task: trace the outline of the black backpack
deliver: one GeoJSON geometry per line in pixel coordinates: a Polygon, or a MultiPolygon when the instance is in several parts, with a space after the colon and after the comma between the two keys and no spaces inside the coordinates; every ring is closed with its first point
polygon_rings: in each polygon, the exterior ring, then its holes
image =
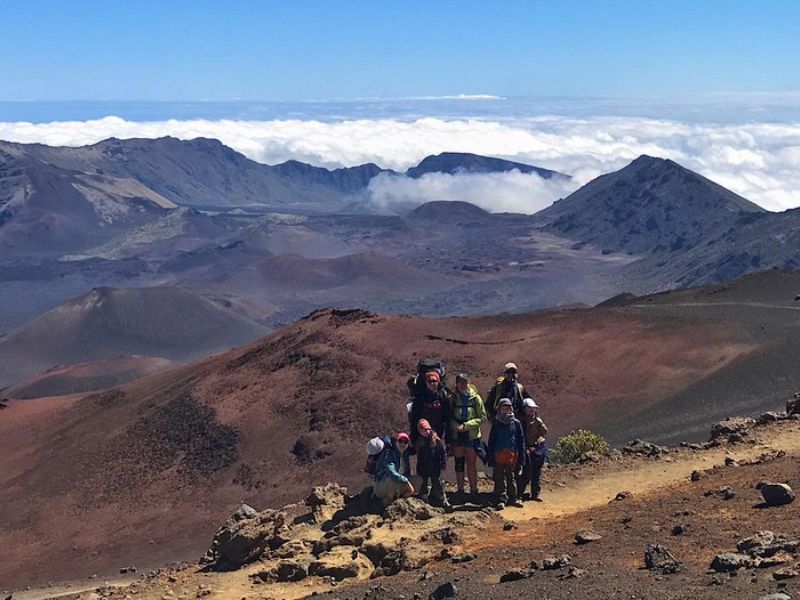
{"type": "Polygon", "coordinates": [[[435,371],[440,375],[442,388],[446,385],[446,370],[443,362],[437,359],[429,359],[420,360],[418,363],[416,373],[408,379],[407,384],[410,397],[413,400],[425,387],[425,382],[424,377],[426,372],[435,371]]]}

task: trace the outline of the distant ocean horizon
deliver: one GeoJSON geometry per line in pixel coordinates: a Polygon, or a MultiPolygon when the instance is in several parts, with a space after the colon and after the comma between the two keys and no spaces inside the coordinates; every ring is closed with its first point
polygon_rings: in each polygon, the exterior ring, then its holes
{"type": "Polygon", "coordinates": [[[685,99],[576,97],[503,97],[481,94],[432,97],[386,98],[369,98],[289,101],[262,100],[132,101],[104,100],[78,101],[0,101],[0,122],[27,122],[37,124],[50,122],[95,120],[114,115],[129,121],[149,121],[205,119],[210,120],[317,120],[326,122],[359,119],[394,119],[411,121],[427,117],[450,119],[470,118],[500,120],[526,119],[552,115],[570,117],[630,117],[673,120],[694,123],[800,122],[800,93],[778,94],[717,94],[685,99]]]}

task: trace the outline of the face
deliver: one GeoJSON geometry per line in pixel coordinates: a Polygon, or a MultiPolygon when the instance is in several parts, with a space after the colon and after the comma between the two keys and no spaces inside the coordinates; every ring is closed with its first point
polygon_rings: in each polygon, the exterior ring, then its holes
{"type": "Polygon", "coordinates": [[[429,389],[433,390],[437,389],[439,381],[436,378],[432,377],[427,377],[426,380],[426,384],[429,389]]]}
{"type": "Polygon", "coordinates": [[[402,452],[406,450],[408,446],[409,442],[404,438],[402,439],[398,439],[396,443],[399,450],[402,452]]]}
{"type": "Polygon", "coordinates": [[[430,436],[432,432],[432,428],[430,427],[424,427],[426,428],[421,428],[421,435],[424,437],[428,437],[430,436]]]}
{"type": "Polygon", "coordinates": [[[516,380],[517,376],[517,371],[513,370],[505,371],[505,378],[513,381],[516,380]]]}
{"type": "Polygon", "coordinates": [[[524,410],[525,415],[530,418],[534,417],[536,413],[536,409],[535,408],[526,406],[524,410]]]}
{"type": "Polygon", "coordinates": [[[513,411],[512,406],[504,404],[498,407],[498,412],[503,415],[508,415],[512,414],[513,411]]]}
{"type": "Polygon", "coordinates": [[[461,379],[458,379],[456,383],[457,390],[462,394],[466,394],[467,393],[469,389],[468,382],[461,379]]]}

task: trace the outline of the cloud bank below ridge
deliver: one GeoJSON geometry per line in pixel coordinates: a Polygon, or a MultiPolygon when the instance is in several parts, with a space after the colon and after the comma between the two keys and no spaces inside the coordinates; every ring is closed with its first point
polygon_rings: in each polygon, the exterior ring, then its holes
{"type": "Polygon", "coordinates": [[[264,121],[195,119],[139,122],[110,117],[87,121],[65,121],[48,123],[0,122],[0,140],[75,146],[93,143],[109,137],[159,137],[169,135],[183,139],[209,137],[218,139],[252,159],[271,164],[293,159],[331,168],[372,162],[397,170],[404,170],[428,155],[456,151],[496,156],[552,169],[574,176],[571,185],[517,173],[426,177],[416,181],[389,176],[373,182],[372,193],[376,202],[443,199],[463,199],[491,210],[537,210],[601,174],[619,169],[641,154],[671,158],[768,209],[779,210],[800,206],[800,123],[701,124],[642,118],[608,117],[587,118],[544,116],[532,118],[479,119],[475,118],[363,119],[333,121],[280,119],[264,121]]]}

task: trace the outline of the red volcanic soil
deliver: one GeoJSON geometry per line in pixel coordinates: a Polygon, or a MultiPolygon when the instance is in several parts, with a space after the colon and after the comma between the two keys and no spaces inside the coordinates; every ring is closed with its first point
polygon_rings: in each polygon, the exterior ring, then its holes
{"type": "Polygon", "coordinates": [[[157,357],[135,356],[126,356],[105,360],[57,366],[30,377],[2,391],[4,397],[16,399],[25,399],[82,393],[111,388],[165,370],[174,365],[172,361],[157,357]]]}
{"type": "Polygon", "coordinates": [[[552,438],[578,426],[600,431],[616,442],[654,431],[656,441],[689,432],[688,439],[704,436],[712,420],[774,406],[800,387],[796,366],[799,319],[791,304],[779,298],[767,307],[738,298],[727,303],[722,292],[713,308],[704,303],[633,302],[619,306],[500,317],[432,319],[378,316],[361,310],[320,310],[250,346],[83,398],[12,401],[0,415],[0,547],[7,549],[0,586],[110,572],[126,563],[144,567],[169,560],[198,558],[218,525],[241,500],[262,508],[298,500],[312,484],[333,480],[356,487],[366,482],[360,471],[365,439],[405,424],[405,379],[421,357],[436,356],[445,359],[451,373],[467,369],[484,392],[507,359],[520,365],[522,380],[539,399],[552,438]]]}

